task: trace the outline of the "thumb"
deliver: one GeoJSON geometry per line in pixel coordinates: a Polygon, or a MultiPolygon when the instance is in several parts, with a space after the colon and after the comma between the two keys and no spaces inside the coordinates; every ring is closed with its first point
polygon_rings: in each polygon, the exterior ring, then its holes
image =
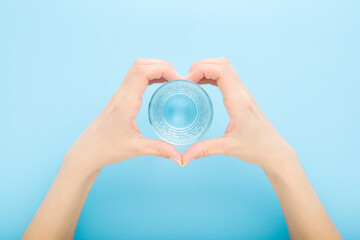
{"type": "Polygon", "coordinates": [[[185,152],[182,157],[182,162],[184,166],[193,160],[199,158],[207,157],[212,155],[223,154],[224,154],[225,150],[224,138],[223,137],[219,137],[219,138],[208,139],[203,141],[198,142],[188,148],[185,152]]]}
{"type": "Polygon", "coordinates": [[[181,155],[179,151],[172,145],[166,142],[159,140],[152,139],[144,137],[143,137],[140,144],[139,145],[140,151],[142,155],[151,155],[170,159],[176,163],[177,164],[181,166],[181,155]]]}

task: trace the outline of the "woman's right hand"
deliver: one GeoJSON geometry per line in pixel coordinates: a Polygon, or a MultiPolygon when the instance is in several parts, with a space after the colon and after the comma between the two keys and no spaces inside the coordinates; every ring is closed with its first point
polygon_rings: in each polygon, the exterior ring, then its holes
{"type": "Polygon", "coordinates": [[[214,59],[207,59],[194,63],[191,67],[185,79],[201,84],[210,84],[218,86],[223,96],[223,101],[230,118],[225,134],[217,138],[201,141],[189,147],[183,155],[183,164],[185,165],[194,159],[220,154],[230,156],[236,157],[246,162],[258,165],[265,170],[272,171],[283,164],[290,159],[297,159],[296,154],[292,147],[288,144],[271,123],[263,114],[251,94],[245,87],[234,69],[226,58],[218,58],[214,59]]]}
{"type": "Polygon", "coordinates": [[[79,137],[68,151],[65,157],[64,162],[76,167],[86,172],[93,172],[98,171],[104,166],[120,162],[130,158],[146,155],[152,155],[171,159],[176,163],[181,165],[181,155],[175,147],[168,143],[160,140],[152,139],[142,136],[136,122],[136,117],[142,104],[142,96],[147,86],[153,83],[162,83],[181,78],[170,63],[159,59],[150,59],[138,58],[128,72],[121,86],[112,97],[101,113],[96,117],[79,137]]]}

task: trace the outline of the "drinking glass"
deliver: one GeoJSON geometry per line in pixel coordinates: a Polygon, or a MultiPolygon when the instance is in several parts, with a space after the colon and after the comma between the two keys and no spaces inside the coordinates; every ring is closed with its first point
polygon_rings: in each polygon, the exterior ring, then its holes
{"type": "Polygon", "coordinates": [[[213,116],[213,108],[211,100],[205,90],[197,84],[187,80],[173,80],[162,85],[155,91],[150,101],[148,111],[150,123],[156,134],[162,139],[174,145],[186,145],[198,141],[208,130],[211,124],[213,116]]]}

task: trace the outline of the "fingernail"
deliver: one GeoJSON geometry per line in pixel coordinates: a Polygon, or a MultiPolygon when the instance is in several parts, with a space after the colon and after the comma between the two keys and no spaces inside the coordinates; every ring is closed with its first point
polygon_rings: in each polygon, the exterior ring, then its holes
{"type": "Polygon", "coordinates": [[[182,166],[181,160],[180,162],[178,159],[171,157],[169,158],[177,164],[181,166],[182,166]]]}
{"type": "Polygon", "coordinates": [[[191,158],[191,159],[183,163],[183,166],[187,165],[189,163],[193,160],[195,159],[193,158],[191,158]]]}

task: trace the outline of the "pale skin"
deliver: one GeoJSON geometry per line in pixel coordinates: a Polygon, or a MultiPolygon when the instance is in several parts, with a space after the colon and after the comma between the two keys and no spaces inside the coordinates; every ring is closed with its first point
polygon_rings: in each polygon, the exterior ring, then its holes
{"type": "Polygon", "coordinates": [[[142,155],[152,155],[170,159],[179,165],[184,166],[195,159],[218,154],[235,157],[249,163],[259,166],[264,172],[273,186],[282,208],[291,239],[343,239],[330,218],[314,190],[301,165],[296,153],[273,126],[260,110],[253,97],[245,87],[234,69],[226,58],[207,59],[194,63],[184,79],[201,84],[211,84],[218,87],[223,95],[223,101],[229,115],[230,119],[226,132],[223,136],[198,142],[188,148],[182,156],[175,147],[168,143],[143,137],[140,133],[135,120],[142,103],[142,95],[148,85],[154,83],[162,83],[182,78],[170,63],[161,60],[141,58],[136,60],[126,76],[121,86],[112,97],[104,109],[85,130],[66,153],[60,169],[51,187],[21,239],[73,239],[77,223],[83,206],[94,181],[103,167],[142,155]]]}

